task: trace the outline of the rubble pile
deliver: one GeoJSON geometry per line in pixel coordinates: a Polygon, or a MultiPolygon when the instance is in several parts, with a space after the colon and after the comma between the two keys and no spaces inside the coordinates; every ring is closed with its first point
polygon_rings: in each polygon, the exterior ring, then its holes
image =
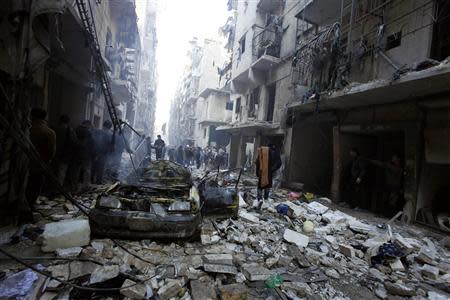
{"type": "MultiPolygon", "coordinates": [[[[89,238],[89,224],[77,209],[63,201],[42,201],[38,206],[40,221],[25,228],[18,237],[13,237],[7,249],[35,248],[38,256],[47,255],[48,260],[39,260],[37,267],[53,277],[49,278],[2,258],[2,280],[0,284],[0,298],[41,299],[191,299],[196,300],[211,299],[386,299],[396,297],[410,297],[414,299],[448,299],[450,291],[450,239],[412,226],[373,223],[333,209],[329,201],[308,196],[301,201],[298,196],[281,189],[273,194],[273,200],[265,202],[261,210],[251,209],[251,202],[255,194],[254,187],[241,185],[248,195],[240,194],[239,217],[226,219],[204,219],[199,233],[200,237],[169,242],[146,239],[135,241],[89,238]],[[91,289],[82,290],[58,281],[53,278],[91,289]]],[[[85,207],[95,207],[96,194],[83,198],[85,207]]],[[[10,250],[20,258],[27,255],[10,250]]],[[[36,261],[29,261],[35,266],[36,261]]]]}

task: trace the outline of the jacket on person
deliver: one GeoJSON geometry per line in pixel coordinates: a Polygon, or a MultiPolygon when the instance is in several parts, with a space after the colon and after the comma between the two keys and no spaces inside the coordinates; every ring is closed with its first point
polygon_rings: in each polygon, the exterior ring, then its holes
{"type": "Polygon", "coordinates": [[[91,129],[87,127],[81,125],[76,128],[75,132],[77,137],[77,143],[75,157],[76,161],[87,161],[92,159],[95,153],[95,145],[91,129]]]}
{"type": "MultiPolygon", "coordinates": [[[[53,158],[55,154],[56,150],[56,135],[54,131],[48,126],[46,120],[34,119],[33,118],[32,123],[30,130],[30,139],[39,154],[40,158],[46,163],[49,163],[53,158]]],[[[32,162],[30,167],[33,169],[39,168],[36,163],[32,162]]]]}
{"type": "Polygon", "coordinates": [[[280,153],[272,148],[266,147],[260,147],[258,150],[258,156],[256,162],[256,174],[258,177],[258,188],[263,189],[267,188],[271,188],[273,183],[273,175],[282,165],[280,153]]]}
{"type": "Polygon", "coordinates": [[[61,162],[70,162],[73,158],[75,147],[77,142],[77,138],[75,132],[70,125],[66,124],[61,124],[56,127],[55,126],[56,142],[56,149],[55,160],[61,162]]]}

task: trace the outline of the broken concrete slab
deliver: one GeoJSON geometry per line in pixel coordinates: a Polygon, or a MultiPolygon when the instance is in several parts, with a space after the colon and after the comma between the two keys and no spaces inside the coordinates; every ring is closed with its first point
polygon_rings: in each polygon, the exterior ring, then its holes
{"type": "Polygon", "coordinates": [[[389,264],[393,272],[394,271],[401,271],[401,272],[405,271],[405,268],[403,264],[400,260],[401,259],[398,259],[393,262],[392,262],[389,264]]]}
{"type": "Polygon", "coordinates": [[[284,290],[292,290],[300,297],[307,297],[308,295],[312,295],[312,290],[308,284],[303,282],[285,282],[281,285],[281,289],[284,290]]]}
{"type": "Polygon", "coordinates": [[[244,220],[250,222],[255,223],[259,223],[259,218],[253,214],[247,212],[243,210],[239,210],[239,217],[244,220]]]}
{"type": "Polygon", "coordinates": [[[58,249],[64,248],[68,248],[80,246],[85,246],[89,244],[90,240],[90,230],[89,221],[84,219],[77,220],[69,220],[46,224],[42,236],[43,240],[42,251],[45,252],[52,252],[58,249]]]}
{"type": "Polygon", "coordinates": [[[56,249],[56,253],[58,257],[65,258],[76,257],[81,253],[82,249],[81,247],[70,247],[72,248],[56,249]]]}
{"type": "Polygon", "coordinates": [[[91,275],[90,280],[90,284],[93,284],[103,282],[116,277],[119,275],[119,266],[117,265],[114,265],[110,266],[103,266],[97,267],[91,275]]]}
{"type": "Polygon", "coordinates": [[[388,292],[389,293],[393,295],[404,296],[414,296],[416,295],[416,291],[414,287],[405,285],[406,284],[400,283],[396,283],[388,282],[388,281],[383,283],[385,288],[388,292]]]}
{"type": "Polygon", "coordinates": [[[288,229],[286,229],[283,236],[284,240],[285,240],[288,242],[296,244],[299,247],[306,248],[309,242],[309,237],[305,235],[299,233],[295,231],[288,229]]]}
{"type": "Polygon", "coordinates": [[[271,275],[273,273],[269,270],[263,267],[259,266],[244,266],[242,271],[246,277],[249,281],[264,281],[268,279],[271,275]]]}
{"type": "Polygon", "coordinates": [[[248,299],[248,289],[245,285],[241,284],[230,284],[228,285],[224,285],[219,288],[220,294],[220,298],[223,300],[244,300],[248,299]]]}
{"type": "Polygon", "coordinates": [[[375,231],[375,227],[364,223],[356,220],[350,220],[348,223],[349,227],[352,231],[360,233],[367,234],[371,232],[375,231]]]}
{"type": "Polygon", "coordinates": [[[417,256],[416,255],[416,260],[425,264],[435,264],[436,254],[436,253],[425,246],[423,246],[417,256]]]}
{"type": "Polygon", "coordinates": [[[170,282],[163,286],[158,290],[158,295],[161,300],[168,300],[178,295],[182,290],[183,289],[179,282],[173,281],[170,282]]]}
{"type": "Polygon", "coordinates": [[[232,265],[233,265],[233,256],[230,254],[208,254],[203,256],[203,259],[205,263],[210,264],[232,265]]]}
{"type": "Polygon", "coordinates": [[[191,280],[190,285],[191,295],[193,300],[215,300],[217,299],[217,295],[215,289],[214,283],[208,280],[204,281],[196,280],[191,280]]]}
{"type": "Polygon", "coordinates": [[[129,279],[126,279],[122,285],[120,292],[123,296],[133,299],[146,299],[147,289],[146,285],[139,283],[137,283],[129,279]]]}
{"type": "Polygon", "coordinates": [[[435,280],[438,278],[439,274],[439,268],[436,267],[431,265],[426,264],[422,267],[421,271],[423,275],[431,279],[435,280]]]}
{"type": "Polygon", "coordinates": [[[329,209],[328,207],[321,204],[322,203],[316,202],[315,201],[307,204],[306,203],[306,207],[309,212],[314,214],[321,215],[325,213],[329,209]]]}
{"type": "Polygon", "coordinates": [[[339,249],[341,253],[347,257],[352,258],[356,257],[355,256],[355,250],[352,246],[343,244],[339,244],[339,249]]]}
{"type": "Polygon", "coordinates": [[[238,272],[236,267],[231,265],[210,264],[209,264],[205,264],[203,265],[205,272],[212,273],[235,274],[234,275],[238,272]]]}

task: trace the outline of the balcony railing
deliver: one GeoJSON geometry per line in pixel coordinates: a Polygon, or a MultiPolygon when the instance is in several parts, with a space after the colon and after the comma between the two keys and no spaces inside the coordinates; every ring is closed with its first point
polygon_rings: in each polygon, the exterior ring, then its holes
{"type": "Polygon", "coordinates": [[[255,25],[254,30],[254,34],[252,46],[252,52],[254,57],[259,58],[264,55],[267,55],[279,58],[280,56],[280,50],[282,34],[282,27],[278,24],[273,23],[268,26],[264,28],[259,26],[255,25]]]}

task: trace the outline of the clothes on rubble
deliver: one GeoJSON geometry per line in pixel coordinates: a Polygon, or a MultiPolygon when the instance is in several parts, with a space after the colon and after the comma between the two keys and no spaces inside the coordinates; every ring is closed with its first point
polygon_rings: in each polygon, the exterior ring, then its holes
{"type": "MultiPolygon", "coordinates": [[[[47,116],[47,112],[40,108],[32,108],[30,115],[31,119],[30,138],[31,142],[37,151],[41,159],[44,163],[49,164],[55,155],[56,149],[56,134],[47,124],[46,118],[47,116]]],[[[31,160],[26,191],[26,196],[29,206],[33,211],[37,197],[41,194],[45,179],[43,171],[40,167],[37,162],[31,160]]],[[[26,218],[30,218],[29,214],[26,218]]]]}
{"type": "Polygon", "coordinates": [[[376,256],[371,257],[371,262],[373,266],[377,265],[389,263],[398,258],[404,257],[405,255],[398,245],[391,243],[385,243],[379,247],[378,252],[376,256]]]}

